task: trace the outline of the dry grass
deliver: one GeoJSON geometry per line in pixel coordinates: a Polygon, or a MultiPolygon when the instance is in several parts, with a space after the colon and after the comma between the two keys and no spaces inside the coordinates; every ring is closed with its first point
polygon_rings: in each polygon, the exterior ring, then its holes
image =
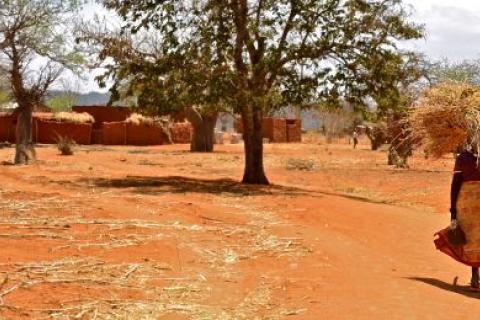
{"type": "Polygon", "coordinates": [[[215,197],[227,209],[248,217],[247,222],[239,224],[220,220],[213,220],[208,224],[189,224],[173,221],[164,223],[140,219],[90,219],[77,214],[57,217],[38,214],[45,209],[70,208],[89,205],[86,200],[60,197],[40,197],[36,199],[18,201],[8,200],[9,192],[0,192],[0,208],[8,209],[0,219],[0,237],[8,239],[49,239],[61,242],[59,246],[53,245],[50,251],[54,254],[64,250],[78,249],[78,256],[57,260],[0,264],[0,311],[18,314],[27,314],[34,319],[157,319],[169,313],[183,314],[192,319],[222,319],[226,320],[241,319],[279,319],[283,316],[303,313],[301,309],[295,308],[289,309],[272,301],[272,286],[266,282],[251,289],[240,303],[232,307],[226,307],[221,304],[206,303],[211,297],[212,286],[219,281],[238,281],[235,267],[242,260],[266,257],[281,259],[296,258],[307,254],[311,251],[303,245],[303,239],[277,236],[271,232],[271,227],[283,223],[273,212],[248,204],[240,205],[235,198],[215,197]],[[178,258],[181,274],[176,271],[177,265],[149,260],[131,263],[110,262],[88,256],[89,249],[110,251],[122,247],[137,247],[173,235],[183,240],[180,249],[194,253],[203,268],[192,269],[178,258]],[[88,287],[91,291],[108,289],[109,294],[98,298],[85,296],[75,299],[64,299],[60,305],[48,304],[33,307],[15,303],[10,299],[18,290],[27,291],[60,286],[73,288],[88,287]],[[88,237],[77,231],[79,225],[97,230],[88,237]]]}
{"type": "Polygon", "coordinates": [[[314,170],[316,165],[314,161],[309,159],[301,159],[291,158],[287,160],[286,167],[287,170],[309,171],[313,171],[314,170]]]}
{"type": "Polygon", "coordinates": [[[140,125],[142,124],[147,125],[152,125],[156,123],[157,121],[156,119],[149,117],[147,117],[137,113],[133,113],[130,117],[126,119],[126,122],[131,124],[140,125]]]}
{"type": "Polygon", "coordinates": [[[413,129],[413,134],[422,141],[428,154],[436,157],[440,157],[445,154],[453,152],[458,148],[468,143],[473,144],[479,144],[480,118],[480,87],[464,84],[458,84],[446,83],[430,89],[426,92],[420,107],[412,111],[411,118],[413,129]]]}
{"type": "Polygon", "coordinates": [[[55,114],[54,115],[54,120],[61,122],[69,122],[81,124],[86,123],[94,123],[95,121],[92,115],[91,115],[87,113],[64,112],[60,112],[55,114]]]}

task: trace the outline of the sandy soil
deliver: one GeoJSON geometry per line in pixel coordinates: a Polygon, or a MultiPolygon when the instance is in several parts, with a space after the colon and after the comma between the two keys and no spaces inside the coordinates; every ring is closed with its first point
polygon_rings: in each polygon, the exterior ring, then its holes
{"type": "MultiPolygon", "coordinates": [[[[73,157],[61,157],[52,146],[38,147],[38,164],[26,167],[0,166],[0,318],[9,319],[464,319],[478,319],[480,294],[468,291],[469,270],[434,250],[433,233],[448,224],[448,198],[452,159],[431,161],[415,156],[408,171],[385,166],[385,152],[371,152],[364,143],[358,151],[343,143],[329,145],[308,137],[308,144],[267,144],[265,163],[272,187],[249,187],[238,184],[243,168],[242,145],[220,145],[214,154],[190,154],[186,145],[151,147],[79,147],[73,157]],[[311,171],[294,170],[297,163],[309,164],[311,171]]],[[[0,149],[0,160],[10,160],[14,149],[0,149]]]]}

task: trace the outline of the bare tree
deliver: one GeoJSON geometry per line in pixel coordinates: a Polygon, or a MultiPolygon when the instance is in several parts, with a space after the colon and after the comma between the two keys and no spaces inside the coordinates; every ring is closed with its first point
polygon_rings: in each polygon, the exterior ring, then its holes
{"type": "Polygon", "coordinates": [[[69,15],[76,6],[73,1],[31,0],[0,0],[0,70],[7,74],[13,97],[19,106],[15,111],[17,118],[15,164],[26,164],[35,160],[35,153],[32,141],[32,115],[35,107],[40,104],[48,89],[57,79],[66,67],[72,69],[80,62],[80,57],[66,39],[65,32],[69,15]]]}

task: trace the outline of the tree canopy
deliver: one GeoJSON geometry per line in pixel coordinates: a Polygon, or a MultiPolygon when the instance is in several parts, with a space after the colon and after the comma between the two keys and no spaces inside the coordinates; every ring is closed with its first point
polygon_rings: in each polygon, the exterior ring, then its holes
{"type": "Polygon", "coordinates": [[[135,33],[154,29],[161,32],[160,39],[163,53],[185,54],[185,48],[212,46],[211,64],[219,65],[234,62],[237,67],[250,76],[249,86],[253,88],[253,74],[263,74],[263,91],[277,90],[285,103],[303,102],[312,99],[335,99],[341,97],[364,105],[364,96],[377,97],[387,90],[394,90],[399,79],[413,76],[410,62],[415,61],[415,55],[397,50],[397,41],[422,37],[422,28],[406,21],[407,13],[399,0],[377,1],[352,0],[348,1],[333,0],[317,1],[294,0],[272,1],[265,0],[251,1],[187,1],[166,0],[162,1],[105,1],[107,7],[116,9],[124,20],[123,30],[135,33]],[[237,40],[242,44],[237,47],[237,40]]]}

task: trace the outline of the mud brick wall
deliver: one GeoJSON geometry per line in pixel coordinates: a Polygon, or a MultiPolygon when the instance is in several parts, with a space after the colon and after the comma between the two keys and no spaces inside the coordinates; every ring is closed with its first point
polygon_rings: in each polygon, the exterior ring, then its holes
{"type": "Polygon", "coordinates": [[[243,124],[241,119],[235,119],[234,126],[234,128],[235,132],[239,133],[243,133],[243,124]]]}
{"type": "Polygon", "coordinates": [[[182,122],[184,123],[174,123],[170,126],[170,130],[171,136],[173,143],[180,144],[187,144],[191,142],[192,128],[191,124],[187,122],[182,122]]]}
{"type": "Polygon", "coordinates": [[[15,120],[13,116],[8,114],[0,114],[0,142],[9,142],[13,143],[15,139],[15,120]]]}
{"type": "Polygon", "coordinates": [[[101,129],[93,129],[92,132],[91,144],[103,144],[103,130],[101,129]]]}
{"type": "Polygon", "coordinates": [[[287,141],[290,142],[301,142],[302,140],[302,127],[301,120],[299,119],[288,119],[286,120],[287,134],[287,141]]]}
{"type": "Polygon", "coordinates": [[[103,123],[108,122],[118,122],[125,121],[132,113],[130,109],[125,107],[117,107],[95,106],[75,106],[71,109],[75,112],[81,113],[85,112],[88,113],[94,117],[95,121],[94,126],[93,124],[94,129],[101,129],[103,123]]]}
{"type": "Polygon", "coordinates": [[[263,118],[263,138],[268,138],[272,142],[280,143],[287,142],[287,136],[286,119],[276,118],[263,118]]]}
{"type": "MultiPolygon", "coordinates": [[[[280,143],[289,142],[301,142],[301,119],[269,118],[264,118],[262,123],[263,129],[262,134],[263,138],[267,138],[272,142],[280,143]]],[[[241,119],[237,119],[235,122],[235,130],[239,133],[243,133],[243,125],[241,119]]]]}
{"type": "Polygon", "coordinates": [[[92,132],[92,124],[90,123],[80,124],[68,122],[60,122],[37,119],[37,143],[53,144],[57,143],[58,135],[65,137],[69,137],[74,140],[78,144],[87,145],[91,144],[92,132]]]}
{"type": "Polygon", "coordinates": [[[107,145],[125,145],[127,142],[127,131],[125,122],[104,122],[102,128],[102,144],[107,145]]]}
{"type": "Polygon", "coordinates": [[[161,145],[165,143],[162,132],[162,129],[160,125],[154,125],[140,124],[126,123],[126,143],[129,145],[136,145],[140,146],[151,145],[161,145]]]}

